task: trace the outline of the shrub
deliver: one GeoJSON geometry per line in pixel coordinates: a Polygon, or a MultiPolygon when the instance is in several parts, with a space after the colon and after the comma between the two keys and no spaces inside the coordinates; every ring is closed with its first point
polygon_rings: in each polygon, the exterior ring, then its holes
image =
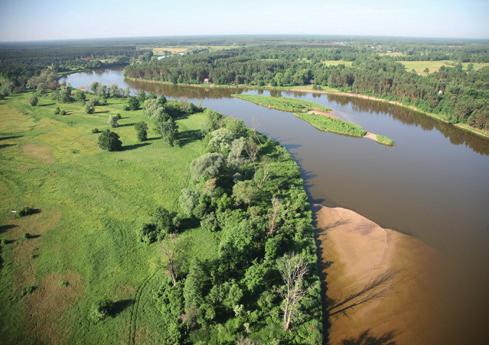
{"type": "Polygon", "coordinates": [[[31,106],[37,106],[38,102],[38,100],[37,95],[36,97],[35,95],[31,97],[29,101],[29,102],[31,106]]]}
{"type": "Polygon", "coordinates": [[[173,212],[171,212],[162,207],[158,207],[155,211],[152,218],[153,222],[156,226],[158,231],[159,238],[157,239],[162,239],[166,234],[178,232],[178,228],[180,221],[176,214],[173,212]]]}
{"type": "Polygon", "coordinates": [[[125,110],[138,110],[140,107],[140,102],[138,98],[136,97],[129,97],[127,107],[126,105],[125,110]]]}
{"type": "Polygon", "coordinates": [[[118,120],[120,119],[116,116],[109,115],[108,119],[108,123],[112,128],[116,128],[119,127],[118,120]]]}
{"type": "Polygon", "coordinates": [[[67,115],[67,111],[65,110],[61,110],[61,115],[67,115]]]}
{"type": "Polygon", "coordinates": [[[30,239],[31,238],[31,234],[27,232],[23,234],[23,238],[26,239],[30,239]]]}
{"type": "Polygon", "coordinates": [[[112,308],[113,304],[110,300],[106,299],[105,299],[98,301],[93,305],[92,310],[90,316],[93,322],[99,322],[103,320],[109,316],[112,308]]]}
{"type": "Polygon", "coordinates": [[[94,103],[90,101],[91,102],[87,102],[85,106],[85,110],[87,114],[93,114],[95,111],[95,107],[94,103]]]}
{"type": "Polygon", "coordinates": [[[158,239],[158,232],[156,224],[148,223],[147,224],[143,224],[143,225],[140,231],[139,237],[141,242],[147,243],[150,244],[157,241],[158,239]]]}
{"type": "Polygon", "coordinates": [[[144,122],[139,122],[135,124],[134,127],[136,131],[137,135],[139,141],[143,141],[147,140],[147,133],[148,127],[146,123],[144,122]]]}
{"type": "Polygon", "coordinates": [[[203,218],[200,223],[201,227],[206,230],[211,231],[218,231],[219,229],[219,223],[217,218],[214,213],[210,213],[203,217],[203,218]]]}
{"type": "Polygon", "coordinates": [[[182,212],[185,216],[190,217],[194,214],[194,211],[197,206],[199,202],[199,196],[198,192],[188,189],[183,189],[179,198],[179,205],[182,212]]]}
{"type": "Polygon", "coordinates": [[[24,287],[22,291],[22,296],[25,296],[30,294],[34,292],[37,288],[37,286],[35,285],[31,285],[24,287]]]}
{"type": "Polygon", "coordinates": [[[112,151],[120,151],[122,148],[122,143],[118,134],[107,129],[103,131],[102,132],[98,139],[98,143],[99,147],[105,150],[112,151]]]}
{"type": "Polygon", "coordinates": [[[94,130],[93,128],[91,132],[94,134],[100,133],[101,132],[98,128],[94,128],[94,130]]]}
{"type": "Polygon", "coordinates": [[[54,113],[55,115],[59,115],[61,112],[61,110],[59,106],[57,108],[56,106],[54,113]]]}

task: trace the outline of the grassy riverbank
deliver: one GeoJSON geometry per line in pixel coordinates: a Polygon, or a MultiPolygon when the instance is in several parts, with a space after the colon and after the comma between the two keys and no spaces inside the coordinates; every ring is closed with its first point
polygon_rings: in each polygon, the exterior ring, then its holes
{"type": "MultiPolygon", "coordinates": [[[[49,94],[40,98],[37,106],[29,106],[30,92],[0,100],[0,191],[2,195],[0,206],[1,273],[0,278],[0,338],[7,344],[164,344],[180,330],[164,326],[168,319],[183,328],[181,320],[161,312],[163,307],[182,305],[183,300],[168,302],[158,294],[168,279],[163,251],[166,241],[149,245],[140,241],[139,230],[158,206],[180,213],[179,200],[182,189],[189,187],[191,162],[208,151],[201,134],[208,118],[208,114],[198,113],[179,118],[179,145],[171,147],[150,130],[149,140],[138,142],[134,124],[148,119],[143,110],[125,111],[126,99],[108,99],[108,105],[96,106],[95,114],[87,114],[82,102],[58,103],[49,94]],[[118,113],[122,116],[118,128],[111,128],[122,140],[122,150],[118,152],[103,151],[97,145],[98,135],[91,130],[108,128],[107,118],[118,113]],[[108,318],[98,324],[91,317],[95,303],[105,297],[114,302],[108,318]],[[17,219],[11,212],[25,206],[35,207],[39,213],[17,219]],[[57,106],[66,111],[67,115],[54,115],[57,106]]],[[[208,277],[214,277],[212,291],[233,291],[226,300],[244,297],[240,305],[246,312],[239,320],[225,310],[219,297],[212,294],[199,296],[206,307],[206,325],[187,327],[181,338],[190,343],[211,343],[223,335],[232,344],[241,331],[240,322],[246,322],[250,330],[249,336],[268,344],[274,336],[292,344],[319,343],[321,335],[321,320],[319,280],[316,270],[308,272],[305,318],[293,325],[289,332],[284,332],[281,323],[280,295],[276,292],[281,285],[280,275],[275,279],[266,279],[261,275],[276,274],[276,262],[282,254],[281,238],[293,251],[300,242],[301,253],[316,266],[311,213],[298,166],[281,146],[260,136],[264,146],[253,164],[254,169],[270,169],[259,195],[253,194],[252,218],[246,214],[246,205],[230,211],[235,195],[220,195],[219,204],[220,230],[200,226],[198,221],[190,222],[177,236],[177,243],[185,247],[185,261],[200,262],[208,277]],[[280,238],[269,235],[258,241],[249,238],[251,229],[257,231],[251,222],[261,216],[259,224],[266,224],[271,190],[289,207],[294,209],[294,219],[284,218],[280,238]],[[232,247],[235,256],[244,252],[257,262],[246,275],[230,266],[224,275],[215,274],[213,265],[221,264],[220,252],[234,244],[243,244],[243,248],[232,247]],[[272,252],[267,248],[267,259],[260,258],[268,238],[275,246],[272,252]],[[247,291],[245,281],[254,289],[247,291]]],[[[247,189],[242,192],[245,201],[255,180],[245,180],[247,189]]],[[[212,287],[207,279],[203,276],[197,281],[208,290],[212,287]]],[[[232,259],[227,255],[221,267],[232,259]]],[[[181,276],[180,290],[185,282],[181,276]]]]}
{"type": "Polygon", "coordinates": [[[233,97],[248,101],[259,105],[281,111],[295,113],[320,112],[330,112],[331,109],[319,104],[309,101],[301,99],[290,98],[280,97],[273,97],[258,95],[238,94],[233,95],[233,97]]]}

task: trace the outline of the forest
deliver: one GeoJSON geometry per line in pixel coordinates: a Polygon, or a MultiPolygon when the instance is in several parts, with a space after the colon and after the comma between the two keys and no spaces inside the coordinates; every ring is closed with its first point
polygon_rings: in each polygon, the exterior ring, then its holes
{"type": "Polygon", "coordinates": [[[475,128],[489,131],[489,66],[477,70],[469,62],[487,62],[489,54],[487,45],[454,49],[444,45],[411,47],[408,43],[394,53],[385,47],[380,51],[373,46],[361,44],[357,45],[336,46],[264,45],[243,47],[214,52],[208,51],[198,51],[181,56],[169,57],[161,61],[153,60],[142,63],[134,63],[125,68],[126,77],[155,80],[176,84],[180,83],[195,84],[210,83],[220,85],[249,85],[263,87],[286,87],[312,85],[315,89],[332,88],[347,92],[359,93],[397,101],[414,106],[422,111],[438,114],[451,123],[466,123],[475,128]],[[454,59],[454,66],[443,66],[437,71],[432,71],[426,75],[419,75],[405,68],[401,61],[418,61],[423,60],[434,61],[447,58],[454,59]]]}

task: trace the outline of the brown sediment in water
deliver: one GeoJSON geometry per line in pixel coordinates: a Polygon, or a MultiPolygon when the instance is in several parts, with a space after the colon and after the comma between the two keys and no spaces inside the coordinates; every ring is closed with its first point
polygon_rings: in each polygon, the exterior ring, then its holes
{"type": "Polygon", "coordinates": [[[440,306],[436,303],[436,278],[439,268],[439,255],[435,250],[413,237],[389,229],[385,229],[364,217],[350,210],[338,207],[332,208],[318,205],[316,213],[317,229],[327,286],[327,312],[330,324],[329,341],[331,345],[348,343],[357,344],[408,344],[419,345],[440,343],[441,322],[436,318],[440,306]]]}

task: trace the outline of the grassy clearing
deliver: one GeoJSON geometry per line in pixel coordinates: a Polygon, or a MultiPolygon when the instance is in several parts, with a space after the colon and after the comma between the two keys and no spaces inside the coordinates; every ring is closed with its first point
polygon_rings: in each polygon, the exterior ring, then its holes
{"type": "MultiPolygon", "coordinates": [[[[179,191],[188,184],[190,161],[202,153],[204,144],[199,140],[190,141],[181,147],[170,147],[150,132],[150,141],[139,143],[132,124],[146,119],[141,111],[123,111],[124,100],[110,99],[108,106],[98,106],[94,115],[87,115],[81,103],[59,104],[70,113],[66,116],[52,115],[57,105],[50,97],[41,97],[39,107],[28,106],[29,94],[22,94],[0,102],[0,191],[2,198],[0,205],[0,239],[8,241],[2,248],[2,264],[0,280],[0,312],[1,318],[0,337],[5,344],[37,344],[41,342],[59,344],[125,344],[131,335],[141,344],[159,344],[164,331],[158,323],[160,311],[154,301],[154,292],[163,279],[160,246],[139,244],[136,232],[158,205],[176,211],[179,191]],[[97,134],[90,133],[93,128],[106,129],[108,115],[121,113],[121,127],[114,129],[122,139],[124,150],[120,152],[105,152],[97,147],[97,134]],[[104,296],[117,302],[117,315],[95,325],[87,318],[94,302],[104,296]],[[18,219],[9,212],[27,205],[41,209],[41,213],[18,219]],[[32,234],[30,238],[25,238],[24,233],[32,234]]],[[[199,227],[182,233],[182,239],[190,244],[189,255],[212,257],[216,251],[213,235],[199,227]]],[[[205,120],[201,113],[178,121],[181,132],[199,130],[205,120]]]]}
{"type": "Polygon", "coordinates": [[[344,65],[348,67],[352,66],[352,61],[340,60],[326,60],[321,62],[326,66],[331,66],[344,65]]]}
{"type": "Polygon", "coordinates": [[[363,137],[367,133],[362,127],[352,123],[345,121],[321,115],[302,113],[296,113],[295,115],[299,118],[307,122],[319,130],[324,131],[345,135],[359,137],[363,137]]]}
{"type": "Polygon", "coordinates": [[[275,97],[255,95],[241,94],[237,94],[232,96],[234,97],[260,105],[266,107],[281,111],[296,113],[299,113],[313,111],[329,112],[331,109],[316,103],[310,101],[299,99],[293,98],[279,97],[275,97]]]}
{"type": "MultiPolygon", "coordinates": [[[[426,75],[430,73],[436,72],[443,66],[447,66],[454,67],[457,63],[453,61],[447,60],[442,60],[438,61],[398,61],[405,66],[408,71],[414,70],[417,74],[422,75],[426,75]],[[424,70],[428,69],[428,73],[424,70]]],[[[488,63],[472,63],[475,70],[477,70],[489,65],[488,63]]],[[[462,63],[463,68],[467,69],[470,63],[462,63]]]]}

